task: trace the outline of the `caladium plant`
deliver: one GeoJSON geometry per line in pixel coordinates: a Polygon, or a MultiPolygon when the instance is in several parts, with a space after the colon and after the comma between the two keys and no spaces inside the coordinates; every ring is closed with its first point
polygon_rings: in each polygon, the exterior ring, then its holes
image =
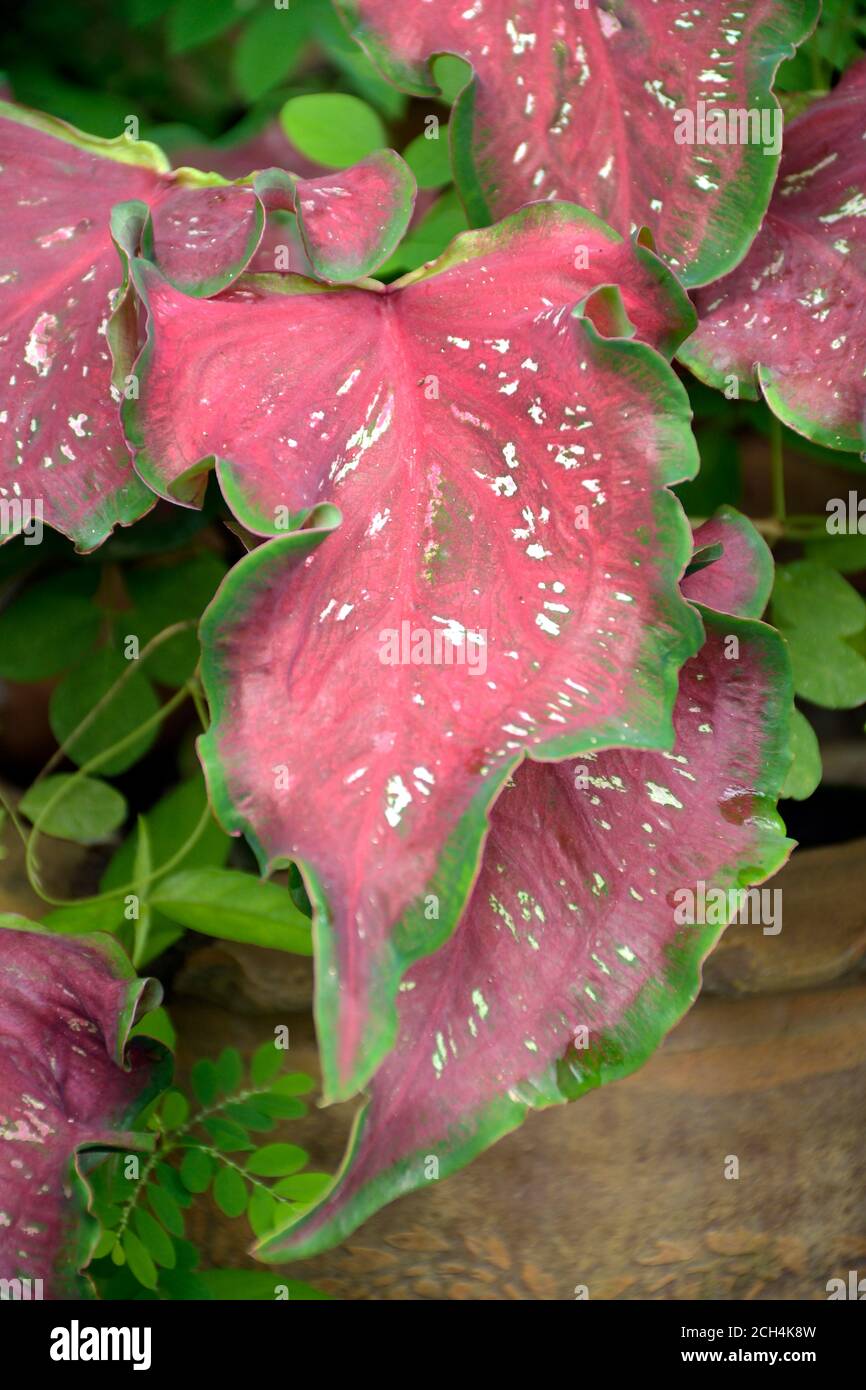
{"type": "Polygon", "coordinates": [[[770,89],[777,67],[815,27],[819,0],[754,0],[737,8],[724,0],[709,0],[694,8],[627,0],[599,0],[583,5],[567,0],[443,0],[435,5],[423,0],[339,0],[350,31],[385,75],[401,89],[426,97],[440,91],[429,62],[437,55],[450,52],[470,62],[473,75],[457,101],[449,130],[456,181],[474,225],[483,225],[535,199],[569,198],[596,212],[624,234],[645,223],[655,233],[660,250],[688,286],[707,283],[738,264],[757,231],[771,192],[780,150],[781,114],[770,89]],[[758,138],[700,139],[707,112],[751,113],[758,138]]]}
{"type": "MultiPolygon", "coordinates": [[[[779,416],[815,440],[850,450],[861,441],[863,394],[859,376],[862,195],[862,66],[793,124],[767,219],[781,140],[773,74],[814,24],[818,0],[758,0],[742,8],[554,0],[408,1],[397,12],[376,0],[344,0],[344,19],[390,81],[426,98],[439,92],[436,55],[461,54],[472,67],[449,121],[453,174],[473,225],[434,260],[394,281],[415,196],[411,170],[389,149],[322,177],[266,168],[234,181],[170,165],[155,145],[96,139],[18,107],[0,109],[0,183],[16,213],[0,261],[0,519],[7,534],[23,527],[27,499],[44,501],[45,521],[89,550],[161,499],[201,507],[210,471],[249,554],[228,574],[202,621],[200,673],[174,662],[179,633],[148,668],[175,693],[146,719],[148,736],[190,694],[207,729],[198,748],[223,828],[248,837],[264,874],[288,862],[295,919],[312,907],[316,1010],[326,1100],[368,1093],[341,1175],[317,1205],[259,1249],[267,1261],[305,1255],[335,1243],[391,1197],[459,1167],[538,1108],[568,1100],[638,1067],[696,996],[702,960],[737,907],[736,891],[775,871],[791,849],[774,807],[788,766],[791,683],[783,641],[760,622],[774,578],[768,548],[746,518],[725,507],[691,532],[671,489],[699,467],[686,393],[672,357],[727,394],[763,394],[779,416]]],[[[20,1194],[18,1230],[36,1243],[0,1241],[0,1273],[72,1276],[93,1249],[79,1149],[142,1142],[124,1128],[159,1080],[159,1058],[140,1042],[123,1051],[138,983],[100,938],[48,937],[20,921],[0,943],[0,1139],[18,1117],[20,1066],[31,1065],[26,1101],[55,1200],[42,1230],[20,1194]],[[72,1085],[60,1097],[21,1041],[46,1020],[66,1040],[71,997],[89,1044],[68,1063],[72,1085]]],[[[225,909],[227,882],[239,919],[223,935],[249,940],[249,875],[234,868],[159,875],[215,832],[205,817],[177,853],[142,821],[119,852],[146,898],[136,960],[225,909]],[[167,938],[149,920],[174,905],[167,938]]],[[[60,907],[51,924],[119,919],[120,869],[111,900],[60,907]]],[[[346,78],[408,108],[341,39],[346,78]]],[[[144,566],[128,624],[148,596],[158,643],[162,567],[144,566]]],[[[794,620],[806,574],[787,565],[771,610],[794,620]]],[[[405,148],[426,190],[448,179],[447,161],[427,159],[420,135],[405,148]]],[[[278,886],[266,883],[268,941],[287,946],[278,886]]],[[[835,645],[854,658],[860,611],[850,594],[835,645]]],[[[114,590],[104,584],[108,660],[117,663],[114,590]]],[[[787,537],[783,495],[762,532],[787,537]]],[[[327,107],[364,113],[358,97],[329,93],[327,107]]]]}
{"type": "Polygon", "coordinates": [[[88,1213],[90,1197],[86,1174],[88,1155],[114,1148],[144,1151],[153,1143],[153,1135],[133,1131],[135,1117],[168,1082],[167,1052],[149,1039],[128,1037],[138,1017],[158,1004],[161,992],[156,982],[136,978],[122,950],[108,937],[57,937],[21,917],[0,916],[0,1280],[31,1281],[18,1296],[37,1298],[86,1295],[88,1286],[77,1274],[91,1257],[100,1230],[88,1213]]]}
{"type": "Polygon", "coordinates": [[[827,447],[852,451],[866,448],[866,418],[863,395],[863,362],[866,355],[866,255],[861,228],[866,209],[866,60],[849,69],[838,86],[790,124],[776,190],[760,232],[744,262],[731,274],[696,296],[701,326],[681,351],[681,359],[704,381],[721,389],[731,386],[746,398],[756,399],[761,391],[775,414],[794,430],[827,447]]]}
{"type": "Polygon", "coordinates": [[[387,1200],[452,1172],[523,1120],[528,1111],[571,1100],[638,1067],[692,1002],[699,988],[701,963],[737,909],[738,891],[778,870],[792,848],[774,808],[788,764],[787,733],[792,687],[784,645],[772,628],[735,615],[766,603],[766,588],[742,544],[763,545],[744,518],[726,515],[703,527],[696,538],[721,537],[723,557],[684,580],[684,593],[720,603],[725,614],[702,608],[706,643],[683,669],[674,716],[675,740],[672,751],[607,750],[551,765],[523,762],[492,809],[490,833],[469,905],[448,943],[409,971],[400,993],[398,1040],[371,1083],[369,1101],[359,1115],[342,1170],[333,1188],[311,1212],[264,1243],[258,1252],[269,1261],[305,1256],[338,1242],[387,1200]],[[725,906],[718,912],[678,911],[684,895],[725,906]]]}
{"type": "Polygon", "coordinates": [[[127,377],[136,325],[117,251],[125,263],[142,241],[167,276],[189,294],[208,295],[228,287],[248,265],[262,241],[267,208],[294,211],[307,257],[318,273],[335,280],[367,274],[390,254],[409,222],[415,181],[397,156],[383,150],[352,170],[322,179],[299,179],[280,170],[231,185],[220,176],[183,168],[174,172],[158,147],[121,136],[111,141],[85,135],[62,122],[0,102],[0,188],[14,216],[0,252],[0,472],[0,534],[4,539],[25,529],[34,514],[88,551],[101,543],[117,523],[128,525],[153,506],[153,493],[135,476],[118,419],[118,395],[138,389],[127,377]]]}
{"type": "Polygon", "coordinates": [[[394,1039],[393,994],[407,963],[448,936],[474,877],[486,809],[522,753],[555,758],[606,741],[652,746],[668,737],[674,672],[697,644],[697,622],[675,589],[688,549],[688,533],[665,487],[696,467],[685,394],[661,354],[645,342],[603,337],[603,330],[637,332],[669,353],[689,326],[690,307],[669,272],[645,245],[623,242],[595,218],[567,204],[538,204],[487,231],[464,234],[436,264],[393,285],[330,291],[298,277],[246,279],[216,299],[190,302],[144,263],[134,273],[148,304],[151,336],[138,368],[143,390],[125,413],[142,475],[195,501],[211,452],[228,502],[245,525],[262,532],[307,519],[321,504],[339,504],[346,520],[317,551],[328,526],[311,526],[262,547],[235,570],[204,626],[205,682],[215,721],[202,749],[223,824],[250,837],[264,867],[289,859],[303,863],[318,911],[318,1007],[328,1094],[353,1094],[394,1039]],[[410,651],[416,635],[449,651],[441,662],[410,651]],[[316,745],[297,740],[298,720],[316,727],[316,745]]]}

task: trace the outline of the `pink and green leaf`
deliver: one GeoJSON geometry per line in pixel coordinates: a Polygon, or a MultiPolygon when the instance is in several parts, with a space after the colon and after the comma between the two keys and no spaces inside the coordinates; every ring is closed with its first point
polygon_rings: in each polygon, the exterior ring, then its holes
{"type": "Polygon", "coordinates": [[[88,137],[59,121],[4,104],[0,105],[0,191],[7,219],[0,254],[0,498],[5,504],[1,530],[5,537],[22,529],[20,512],[28,506],[42,511],[45,523],[73,538],[80,549],[90,549],[102,542],[116,524],[130,524],[152,506],[152,497],[134,474],[122,436],[111,391],[111,360],[106,333],[121,275],[108,227],[113,204],[134,198],[148,203],[157,193],[169,166],[157,148],[121,137],[111,142],[88,137]]]}
{"type": "Polygon", "coordinates": [[[0,1271],[2,1280],[41,1280],[43,1297],[77,1297],[88,1292],[78,1273],[89,1261],[98,1236],[98,1225],[89,1213],[89,1193],[82,1156],[85,1152],[121,1148],[144,1149],[152,1146],[152,1135],[131,1131],[136,1116],[167,1081],[167,1053],[147,1038],[129,1038],[138,1017],[159,1003],[160,989],[155,982],[136,978],[123,952],[110,937],[60,938],[18,916],[0,916],[0,1271]]]}
{"type": "MultiPolygon", "coordinates": [[[[219,297],[192,304],[143,261],[135,265],[136,286],[148,309],[148,339],[139,362],[140,399],[127,401],[123,417],[140,475],[158,494],[196,506],[203,498],[206,470],[215,463],[222,490],[242,524],[264,535],[300,523],[310,507],[357,488],[357,465],[384,432],[386,441],[373,451],[395,463],[404,424],[414,434],[413,409],[451,433],[460,425],[452,411],[488,397],[504,420],[519,363],[539,344],[568,332],[562,317],[601,286],[619,285],[625,313],[640,338],[671,355],[695,322],[689,301],[661,262],[643,243],[625,243],[594,217],[565,203],[528,208],[489,231],[461,234],[434,264],[387,287],[375,284],[338,290],[292,275],[246,277],[219,297]],[[475,385],[466,376],[462,343],[474,335],[487,361],[472,366],[475,385]],[[427,400],[442,375],[449,397],[440,405],[427,400]],[[525,353],[504,346],[518,329],[525,353]],[[435,307],[435,326],[425,323],[428,302],[435,307]],[[390,429],[391,410],[398,410],[397,429],[390,429]]],[[[361,487],[368,481],[369,464],[360,472],[361,487]]],[[[532,368],[524,367],[525,391],[532,368]]]]}
{"type": "Polygon", "coordinates": [[[474,225],[483,225],[537,199],[566,198],[590,208],[626,235],[644,223],[652,228],[662,254],[687,285],[705,284],[736,266],[758,230],[771,192],[779,157],[757,139],[716,145],[675,143],[677,111],[698,112],[698,102],[728,112],[753,111],[757,121],[781,120],[771,88],[777,67],[813,29],[819,10],[818,0],[754,0],[736,10],[724,0],[711,0],[693,9],[636,0],[598,0],[581,7],[568,0],[492,0],[468,6],[464,0],[403,0],[341,0],[340,7],[351,32],[389,81],[422,97],[438,95],[430,61],[444,51],[468,60],[475,75],[457,98],[449,130],[455,177],[474,225]]]}
{"type": "Polygon", "coordinates": [[[697,295],[700,326],[681,350],[680,357],[700,379],[720,389],[736,378],[740,395],[755,399],[761,391],[772,411],[790,428],[825,447],[854,451],[866,448],[866,398],[863,383],[863,362],[866,357],[866,239],[862,230],[866,203],[866,59],[849,70],[836,88],[794,121],[787,132],[777,187],[761,230],[744,262],[722,281],[697,295]]]}
{"type": "Polygon", "coordinates": [[[786,769],[791,686],[784,646],[776,633],[758,622],[703,611],[708,636],[704,647],[683,669],[674,718],[676,741],[672,752],[605,750],[553,766],[524,762],[493,808],[482,864],[468,908],[449,941],[410,970],[399,997],[399,1039],[375,1075],[336,1183],[313,1210],[263,1243],[257,1253],[266,1261],[305,1257],[337,1243],[385,1203],[425,1183],[433,1156],[439,1177],[448,1176],[522,1122],[529,1111],[570,1100],[639,1068],[692,1003],[700,986],[701,964],[735,911],[731,891],[759,882],[781,866],[791,847],[774,807],[786,769]],[[729,636],[740,639],[739,660],[727,660],[729,636]]]}
{"type": "Polygon", "coordinates": [[[721,556],[685,575],[681,585],[682,594],[692,602],[724,612],[752,618],[760,618],[766,609],[773,586],[774,569],[772,555],[767,545],[748,518],[726,504],[717,510],[714,516],[694,531],[695,558],[704,550],[721,546],[721,556]]]}
{"type": "Polygon", "coordinates": [[[407,229],[413,212],[416,188],[414,176],[399,155],[388,149],[375,153],[351,168],[314,178],[298,180],[295,192],[295,208],[301,233],[315,274],[329,282],[348,282],[369,276],[392,255],[407,229]]]}
{"type": "Polygon", "coordinates": [[[250,185],[228,184],[218,175],[202,175],[192,169],[181,169],[173,176],[177,181],[154,202],[142,237],[142,252],[159,265],[170,282],[188,294],[200,296],[213,295],[228,287],[247,269],[261,242],[264,229],[265,209],[250,185]]]}
{"type": "Polygon", "coordinates": [[[643,342],[603,338],[591,320],[594,284],[619,284],[622,310],[637,330],[668,340],[684,306],[670,275],[646,248],[619,242],[593,218],[563,204],[526,208],[498,228],[463,235],[436,265],[390,289],[325,290],[297,277],[247,278],[215,300],[186,303],[146,265],[137,272],[150,312],[149,358],[140,364],[143,390],[129,417],[140,426],[138,466],[155,487],[154,464],[170,462],[174,488],[195,487],[206,444],[216,453],[223,490],[244,523],[264,532],[280,505],[295,523],[324,501],[345,517],[338,531],[304,530],[273,540],[245,558],[223,585],[203,624],[203,674],[214,722],[201,747],[214,803],[226,830],[247,835],[264,868],[289,859],[301,864],[316,911],[317,1011],[328,1095],[353,1095],[391,1045],[397,1024],[393,998],[408,965],[446,940],[472,888],[491,803],[524,753],[547,761],[606,744],[668,746],[677,670],[699,641],[698,622],[676,588],[691,549],[685,518],[666,487],[694,471],[696,460],[685,393],[661,355],[643,342]],[[418,664],[403,645],[418,633],[441,657],[418,664]],[[575,269],[575,245],[589,244],[591,272],[575,269]]]}
{"type": "Polygon", "coordinates": [[[256,203],[251,193],[213,188],[191,170],[172,175],[165,157],[155,146],[121,137],[110,141],[88,136],[58,120],[3,103],[0,107],[0,188],[9,223],[0,248],[0,464],[1,529],[4,539],[22,529],[34,512],[86,551],[100,544],[117,524],[130,525],[153,505],[153,496],[134,473],[119,423],[116,392],[112,393],[113,352],[127,365],[134,351],[134,310],[126,290],[124,263],[139,248],[135,238],[146,225],[145,210],[156,211],[159,235],[156,249],[190,286],[189,238],[202,240],[201,279],[220,287],[242,271],[256,246],[249,228],[242,229],[240,250],[220,199],[227,198],[232,219],[239,196],[256,203]],[[112,209],[121,203],[125,211],[115,223],[112,237],[112,209]]]}

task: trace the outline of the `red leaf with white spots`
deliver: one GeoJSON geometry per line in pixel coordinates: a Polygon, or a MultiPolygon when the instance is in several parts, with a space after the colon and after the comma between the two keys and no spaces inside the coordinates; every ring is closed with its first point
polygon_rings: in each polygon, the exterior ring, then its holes
{"type": "MultiPolygon", "coordinates": [[[[125,290],[122,260],[137,251],[139,235],[168,278],[192,295],[209,295],[227,287],[247,267],[261,242],[269,194],[278,188],[273,207],[294,206],[296,177],[272,171],[258,177],[261,200],[251,185],[230,185],[187,168],[170,173],[166,159],[154,145],[86,136],[60,121],[0,103],[0,190],[7,218],[0,254],[0,532],[4,538],[43,522],[73,538],[83,551],[99,545],[117,524],[130,524],[153,504],[153,496],[134,473],[119,423],[117,402],[112,393],[112,352],[121,382],[134,344],[135,321],[125,290]],[[115,223],[121,260],[111,236],[112,211],[121,203],[115,223]]],[[[339,175],[339,211],[329,217],[328,201],[316,184],[300,183],[315,203],[312,238],[317,264],[333,274],[364,274],[387,257],[411,210],[411,175],[396,155],[384,154],[339,175]],[[355,244],[336,259],[330,249],[336,225],[345,239],[353,224],[358,234],[355,244]]],[[[299,244],[287,264],[306,269],[306,256],[299,244]]],[[[291,246],[291,228],[275,227],[291,246]]]]}
{"type": "Polygon", "coordinates": [[[667,740],[676,669],[697,643],[697,622],[675,588],[691,547],[683,515],[663,486],[695,470],[686,394],[661,356],[643,343],[603,338],[576,305],[629,322],[669,343],[685,304],[671,276],[647,249],[619,242],[597,220],[567,205],[538,204],[488,231],[467,233],[429,270],[386,289],[325,290],[297,277],[248,277],[216,300],[186,302],[146,265],[137,274],[149,304],[150,334],[139,402],[128,408],[145,477],[193,497],[206,451],[216,453],[222,486],[240,519],[253,529],[272,529],[278,507],[297,521],[321,503],[338,504],[346,519],[322,544],[324,529],[284,536],[248,555],[224,585],[203,626],[204,677],[215,720],[202,745],[213,795],[225,827],[248,835],[264,865],[288,858],[302,863],[317,910],[317,1006],[328,1093],[353,1094],[389,1047],[395,1029],[394,993],[406,966],[447,938],[471,888],[490,803],[524,750],[548,760],[605,742],[655,746],[667,740]],[[575,245],[589,248],[589,270],[575,269],[575,245]]]}
{"type": "Polygon", "coordinates": [[[42,1280],[42,1291],[31,1289],[30,1297],[70,1297],[85,1291],[76,1273],[89,1261],[99,1229],[87,1212],[88,1189],[78,1161],[82,1150],[152,1147],[153,1136],[128,1132],[135,1116],[164,1082],[164,1049],[146,1039],[126,1040],[137,1016],[158,1004],[160,992],[155,982],[137,979],[119,947],[108,937],[71,938],[55,936],[19,917],[0,916],[0,1280],[42,1280]]]}
{"type": "Polygon", "coordinates": [[[154,146],[92,139],[55,120],[4,105],[0,109],[0,192],[6,216],[0,251],[0,535],[11,535],[32,524],[34,516],[74,539],[81,550],[99,545],[117,523],[128,524],[145,512],[154,500],[133,473],[111,394],[111,356],[106,334],[114,297],[121,282],[121,267],[108,230],[112,205],[131,199],[150,201],[158,191],[165,163],[154,146]]]}
{"type": "Polygon", "coordinates": [[[337,1243],[386,1202],[426,1182],[435,1157],[438,1178],[452,1173],[524,1120],[528,1110],[568,1101],[640,1067],[699,992],[701,964],[737,906],[728,892],[765,878],[784,862],[790,847],[774,809],[785,770],[790,684],[783,644],[775,632],[755,622],[706,612],[707,644],[683,669],[674,717],[674,752],[608,751],[553,766],[524,762],[494,807],[481,869],[469,906],[448,943],[410,970],[399,998],[399,1040],[374,1077],[337,1183],[316,1207],[257,1251],[267,1261],[306,1256],[337,1243]],[[726,660],[729,635],[740,637],[739,660],[726,660]]]}
{"type": "Polygon", "coordinates": [[[773,584],[773,562],[770,550],[751,522],[732,507],[722,506],[712,518],[697,528],[694,534],[695,557],[704,549],[721,547],[722,555],[708,564],[687,574],[681,583],[681,592],[691,601],[723,612],[760,619],[768,603],[773,584]]]}
{"type": "Polygon", "coordinates": [[[638,0],[596,0],[582,7],[569,0],[405,0],[340,0],[348,27],[383,73],[400,88],[426,96],[438,92],[428,60],[446,50],[470,61],[475,77],[457,100],[451,126],[452,159],[460,192],[475,225],[481,225],[535,199],[569,198],[593,210],[625,234],[644,223],[652,229],[661,252],[688,285],[705,284],[737,265],[756,233],[768,202],[778,161],[775,121],[782,119],[770,87],[777,67],[809,33],[818,16],[818,0],[752,0],[740,6],[717,0],[692,7],[638,0]],[[707,109],[754,112],[750,143],[676,143],[679,110],[695,116],[694,136],[700,140],[705,129],[696,123],[702,101],[707,109]],[[776,151],[764,155],[761,138],[776,151]]]}
{"type": "Polygon", "coordinates": [[[826,447],[855,451],[866,448],[866,391],[863,374],[866,342],[866,59],[849,70],[837,87],[793,122],[788,130],[778,182],[764,224],[745,261],[730,275],[698,296],[700,327],[681,351],[681,358],[702,380],[721,389],[737,377],[740,394],[755,399],[761,389],[772,411],[791,428],[826,447]]]}
{"type": "Polygon", "coordinates": [[[250,263],[262,238],[265,214],[261,203],[250,186],[213,184],[193,170],[181,170],[176,177],[195,177],[194,184],[168,186],[153,203],[143,242],[144,252],[159,264],[173,284],[188,293],[204,296],[217,293],[233,282],[250,263]]]}
{"type": "Polygon", "coordinates": [[[167,269],[192,288],[191,243],[202,247],[197,276],[219,289],[244,269],[260,237],[263,214],[251,190],[213,188],[193,170],[169,174],[167,162],[157,147],[120,138],[110,141],[90,137],[52,118],[4,104],[0,106],[0,190],[8,220],[0,255],[0,533],[11,536],[38,518],[72,538],[83,551],[100,544],[116,524],[130,524],[152,506],[153,498],[133,472],[111,388],[113,343],[128,336],[128,326],[112,322],[112,309],[121,313],[123,269],[110,234],[111,212],[118,203],[132,204],[156,212],[157,250],[167,269]]]}
{"type": "Polygon", "coordinates": [[[295,209],[310,261],[316,274],[326,280],[344,282],[370,275],[391,255],[406,232],[414,207],[415,179],[405,162],[393,150],[378,151],[350,169],[298,181],[295,192],[295,209]]]}

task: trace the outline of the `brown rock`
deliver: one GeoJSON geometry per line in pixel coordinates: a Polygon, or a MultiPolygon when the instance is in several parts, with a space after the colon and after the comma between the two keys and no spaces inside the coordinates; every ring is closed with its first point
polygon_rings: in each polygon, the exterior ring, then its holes
{"type": "Polygon", "coordinates": [[[783,990],[809,988],[833,981],[860,964],[866,955],[866,840],[862,839],[843,844],[798,851],[767,887],[782,891],[782,931],[776,936],[764,935],[760,926],[735,924],[726,930],[720,943],[704,965],[703,987],[706,992],[729,994],[760,993],[783,990]]]}

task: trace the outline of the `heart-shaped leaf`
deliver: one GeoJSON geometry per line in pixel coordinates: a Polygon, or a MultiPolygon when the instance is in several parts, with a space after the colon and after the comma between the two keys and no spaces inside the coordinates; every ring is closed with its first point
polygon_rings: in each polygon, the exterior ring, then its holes
{"type": "Polygon", "coordinates": [[[682,581],[681,592],[691,601],[724,612],[755,618],[761,617],[768,603],[773,585],[773,562],[770,550],[750,521],[732,507],[725,505],[718,509],[714,516],[694,531],[695,555],[703,548],[720,545],[722,550],[721,558],[687,575],[682,581]]]}
{"type": "Polygon", "coordinates": [[[587,206],[625,234],[644,223],[653,229],[661,252],[688,285],[705,284],[737,265],[757,231],[771,192],[780,148],[781,114],[770,89],[777,67],[813,29],[819,0],[753,0],[735,10],[724,0],[711,0],[692,8],[634,0],[595,0],[589,5],[567,0],[442,0],[434,5],[425,0],[339,0],[350,30],[382,72],[398,87],[425,97],[439,94],[429,60],[446,50],[470,61],[475,76],[457,99],[451,123],[452,158],[456,179],[474,225],[482,225],[534,199],[568,198],[587,206]],[[706,138],[707,113],[724,111],[724,141],[706,138]]]}
{"type": "Polygon", "coordinates": [[[740,395],[755,399],[761,390],[772,410],[786,425],[823,446],[852,451],[866,448],[866,407],[862,365],[866,356],[866,239],[862,230],[866,203],[866,59],[849,70],[836,88],[793,122],[787,132],[778,183],[761,230],[745,260],[730,276],[698,295],[700,327],[680,352],[681,359],[704,381],[721,389],[736,382],[740,395]]]}
{"type": "Polygon", "coordinates": [[[296,184],[294,205],[305,246],[314,271],[320,278],[334,282],[347,282],[370,275],[393,253],[409,225],[415,201],[415,179],[407,164],[394,151],[382,150],[371,155],[350,169],[312,179],[300,179],[296,184]]]}
{"type": "Polygon", "coordinates": [[[207,448],[217,455],[222,486],[242,520],[265,530],[280,507],[296,520],[320,501],[339,502],[347,519],[322,545],[326,525],[290,534],[252,552],[225,581],[203,624],[204,676],[215,722],[201,747],[217,812],[228,830],[247,833],[264,869],[288,859],[301,862],[317,913],[317,1011],[328,1095],[352,1094],[388,1049],[396,1029],[393,995],[408,964],[446,939],[473,883],[489,805],[522,754],[552,759],[603,743],[667,744],[676,670],[699,641],[697,621],[675,588],[690,549],[683,515],[664,487],[695,470],[685,393],[660,355],[642,342],[603,338],[590,319],[632,324],[669,345],[683,316],[682,294],[651,251],[618,241],[598,220],[568,205],[538,204],[493,229],[463,235],[435,266],[391,289],[326,291],[296,277],[248,279],[213,301],[184,301],[146,264],[137,274],[149,302],[151,333],[137,420],[141,471],[193,489],[207,448]]]}
{"type": "Polygon", "coordinates": [[[293,208],[302,195],[301,221],[315,267],[330,279],[365,275],[391,254],[411,215],[414,181],[398,156],[386,151],[324,183],[272,171],[236,185],[189,168],[170,173],[167,159],[155,146],[121,137],[110,141],[88,136],[57,120],[0,102],[0,186],[8,218],[0,254],[0,490],[0,536],[4,538],[50,524],[86,551],[100,544],[116,524],[130,524],[152,506],[153,496],[134,474],[118,422],[118,396],[135,397],[139,385],[129,370],[135,351],[136,320],[125,281],[125,266],[141,243],[169,280],[192,295],[210,295],[228,287],[247,266],[262,242],[266,207],[293,208]]]}
{"type": "Polygon", "coordinates": [[[152,496],[134,475],[117,420],[118,406],[112,391],[112,357],[132,330],[123,321],[126,287],[111,232],[111,209],[118,203],[141,211],[117,227],[118,248],[131,255],[148,209],[166,205],[158,214],[158,246],[165,269],[190,285],[190,243],[201,249],[200,278],[222,287],[243,269],[256,245],[255,227],[242,226],[238,248],[239,198],[244,197],[260,237],[262,216],[255,217],[253,191],[217,190],[209,185],[217,179],[186,170],[172,176],[166,158],[155,146],[121,137],[111,141],[88,136],[57,120],[0,102],[0,183],[8,219],[0,254],[0,522],[3,538],[44,522],[74,539],[79,549],[93,549],[119,524],[130,524],[152,506],[152,496]]]}
{"type": "Polygon", "coordinates": [[[80,1160],[81,1151],[116,1148],[143,1149],[152,1146],[152,1136],[128,1132],[134,1117],[167,1080],[165,1050],[147,1038],[128,1039],[137,1016],[158,1004],[161,991],[155,982],[136,979],[122,950],[108,937],[57,937],[19,917],[1,916],[0,925],[0,1278],[43,1282],[40,1290],[31,1288],[29,1297],[69,1297],[86,1291],[76,1273],[89,1261],[98,1236],[98,1224],[89,1215],[89,1191],[80,1160]]]}
{"type": "MultiPolygon", "coordinates": [[[[773,807],[785,773],[791,691],[783,645],[774,631],[757,622],[703,611],[708,640],[683,670],[674,718],[676,737],[673,753],[609,750],[552,766],[525,762],[494,807],[482,865],[469,906],[449,942],[411,969],[400,993],[398,1042],[373,1079],[337,1183],[312,1212],[266,1241],[257,1253],[267,1261],[306,1256],[337,1243],[388,1200],[453,1172],[523,1121],[528,1111],[571,1100],[640,1066],[693,1001],[699,989],[701,963],[739,907],[736,892],[776,871],[791,849],[773,807]],[[738,659],[727,660],[732,635],[740,641],[738,659]]],[[[768,917],[752,911],[749,916],[757,932],[768,917]]]]}

